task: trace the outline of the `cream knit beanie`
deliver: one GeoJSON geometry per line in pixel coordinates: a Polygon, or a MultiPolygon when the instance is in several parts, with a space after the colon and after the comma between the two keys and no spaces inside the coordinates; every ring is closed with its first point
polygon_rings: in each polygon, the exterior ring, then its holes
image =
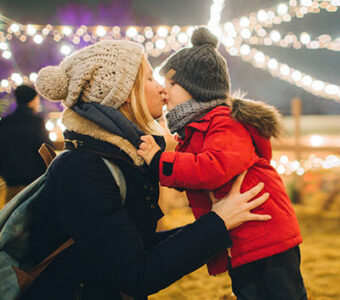
{"type": "Polygon", "coordinates": [[[142,46],[134,42],[119,40],[104,40],[86,47],[65,58],[59,66],[49,66],[40,70],[36,83],[36,88],[41,95],[46,98],[53,101],[63,101],[67,107],[71,107],[76,104],[79,98],[85,102],[94,102],[111,107],[118,108],[125,103],[130,93],[134,83],[144,54],[144,50],[142,46]]]}

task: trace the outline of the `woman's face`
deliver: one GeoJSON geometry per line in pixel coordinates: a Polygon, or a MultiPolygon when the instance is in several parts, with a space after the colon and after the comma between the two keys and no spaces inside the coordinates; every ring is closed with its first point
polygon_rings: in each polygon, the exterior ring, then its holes
{"type": "Polygon", "coordinates": [[[167,107],[167,111],[171,110],[177,106],[191,99],[192,99],[192,97],[183,87],[176,83],[172,80],[166,77],[165,78],[165,102],[167,107]]]}
{"type": "Polygon", "coordinates": [[[162,115],[162,111],[164,103],[164,88],[154,79],[153,75],[153,71],[151,66],[149,62],[146,60],[147,61],[146,68],[146,72],[144,72],[144,84],[145,96],[148,108],[153,118],[156,119],[160,118],[162,115]]]}

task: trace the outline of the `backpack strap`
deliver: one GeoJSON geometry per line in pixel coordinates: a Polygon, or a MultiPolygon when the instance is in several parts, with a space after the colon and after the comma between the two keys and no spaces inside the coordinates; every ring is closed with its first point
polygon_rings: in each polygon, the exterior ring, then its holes
{"type": "Polygon", "coordinates": [[[38,151],[45,163],[47,168],[50,165],[53,160],[57,155],[54,149],[49,144],[43,143],[38,151]]]}
{"type": "Polygon", "coordinates": [[[28,271],[24,271],[18,268],[14,267],[13,268],[17,276],[18,284],[20,288],[21,291],[23,291],[30,286],[33,281],[49,266],[56,256],[69,247],[74,244],[74,240],[73,239],[69,239],[62,245],[40,263],[32,269],[28,271]]]}
{"type": "Polygon", "coordinates": [[[122,204],[124,205],[126,198],[127,189],[126,186],[126,182],[123,173],[117,165],[111,161],[102,157],[102,159],[107,167],[108,167],[112,175],[120,190],[121,200],[122,198],[122,204]]]}

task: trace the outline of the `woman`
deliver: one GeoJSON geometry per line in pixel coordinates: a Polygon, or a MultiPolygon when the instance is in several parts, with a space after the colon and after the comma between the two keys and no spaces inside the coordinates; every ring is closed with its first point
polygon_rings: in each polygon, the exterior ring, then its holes
{"type": "Polygon", "coordinates": [[[154,120],[162,115],[162,89],[152,78],[152,69],[145,58],[142,46],[128,41],[111,41],[105,40],[85,48],[68,57],[57,67],[48,67],[40,70],[36,85],[39,92],[46,98],[56,101],[62,100],[66,108],[63,115],[63,122],[67,129],[64,134],[67,151],[57,157],[49,169],[46,187],[42,197],[33,208],[30,249],[38,263],[68,239],[73,237],[75,244],[61,253],[24,294],[22,299],[121,299],[121,291],[136,299],[144,299],[201,266],[222,250],[231,246],[228,230],[248,220],[267,220],[271,217],[249,214],[250,210],[264,202],[266,197],[262,197],[251,203],[246,202],[263,187],[258,186],[249,193],[240,195],[237,186],[228,201],[221,201],[214,206],[213,211],[193,223],[182,228],[163,233],[155,233],[156,223],[163,215],[158,205],[158,170],[149,169],[137,154],[140,138],[145,133],[154,134],[160,146],[164,147],[164,139],[160,137],[161,128],[154,120]],[[126,204],[122,205],[119,188],[101,157],[112,159],[124,174],[127,186],[126,204]]]}

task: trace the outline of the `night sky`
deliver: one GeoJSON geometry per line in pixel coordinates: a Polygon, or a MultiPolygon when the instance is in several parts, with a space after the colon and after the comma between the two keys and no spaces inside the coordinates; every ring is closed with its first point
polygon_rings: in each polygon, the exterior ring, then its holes
{"type": "MultiPolygon", "coordinates": [[[[115,1],[101,0],[95,1],[85,0],[81,1],[69,0],[48,1],[0,0],[0,13],[21,23],[43,24],[96,25],[142,26],[151,25],[193,25],[206,24],[209,19],[211,0],[174,0],[170,1],[150,0],[121,0],[115,1]]],[[[256,69],[239,58],[230,56],[220,48],[228,63],[233,90],[241,89],[248,92],[247,97],[267,102],[276,106],[285,114],[290,113],[290,99],[294,97],[301,97],[303,101],[303,114],[340,114],[340,104],[333,101],[314,96],[297,87],[273,77],[265,70],[256,69]]],[[[259,50],[279,61],[321,80],[340,85],[340,52],[325,50],[298,50],[275,47],[256,46],[259,50]]],[[[274,26],[283,36],[290,31],[298,35],[306,30],[312,38],[324,34],[329,34],[333,39],[340,38],[340,12],[330,13],[324,11],[316,15],[312,14],[308,15],[302,19],[294,19],[290,23],[274,26]]],[[[222,24],[234,18],[243,16],[260,9],[270,7],[283,1],[255,0],[226,0],[226,5],[222,14],[222,24]]],[[[43,59],[32,61],[31,51],[41,51],[41,46],[36,48],[24,49],[16,56],[18,68],[27,72],[36,71],[45,64],[43,59]]],[[[7,77],[10,69],[4,59],[0,59],[0,68],[1,78],[7,77]]],[[[50,53],[44,53],[40,56],[52,63],[57,63],[60,58],[56,58],[50,53]]],[[[151,62],[156,67],[165,57],[151,58],[151,62]]]]}

